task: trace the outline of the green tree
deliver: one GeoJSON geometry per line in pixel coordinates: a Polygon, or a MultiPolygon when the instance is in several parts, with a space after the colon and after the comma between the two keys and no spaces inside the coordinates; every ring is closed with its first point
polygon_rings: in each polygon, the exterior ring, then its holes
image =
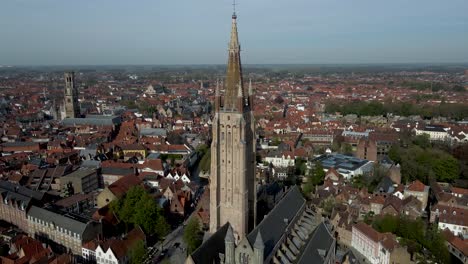
{"type": "Polygon", "coordinates": [[[341,144],[341,152],[347,155],[352,155],[353,151],[352,146],[348,143],[345,143],[341,144]]]}
{"type": "Polygon", "coordinates": [[[332,212],[335,205],[335,201],[334,198],[330,198],[332,199],[328,199],[322,202],[320,205],[322,208],[325,215],[330,216],[332,212]]]}
{"type": "Polygon", "coordinates": [[[133,264],[139,264],[143,263],[146,257],[147,252],[143,241],[139,240],[141,241],[137,241],[131,248],[129,253],[130,263],[133,264]]]}
{"type": "Polygon", "coordinates": [[[459,164],[457,160],[451,156],[445,153],[442,153],[440,158],[436,159],[433,164],[432,166],[433,172],[434,170],[435,175],[439,181],[449,182],[457,178],[459,178],[458,177],[460,173],[459,168],[459,164]]]}
{"type": "Polygon", "coordinates": [[[135,212],[132,219],[133,224],[141,226],[146,233],[151,234],[156,234],[160,238],[166,235],[169,231],[169,226],[166,222],[162,214],[162,210],[158,206],[155,201],[150,195],[146,194],[147,195],[142,196],[135,206],[136,208],[135,212]]]}
{"type": "Polygon", "coordinates": [[[299,158],[295,160],[295,174],[298,175],[304,175],[306,171],[307,167],[307,161],[303,159],[299,158]]]}
{"type": "Polygon", "coordinates": [[[393,145],[392,145],[388,152],[388,156],[391,160],[397,164],[400,164],[401,162],[401,153],[400,146],[396,144],[395,144],[393,145]]]}
{"type": "Polygon", "coordinates": [[[374,221],[372,225],[377,231],[382,232],[388,232],[395,233],[397,230],[399,226],[399,218],[391,215],[384,215],[383,217],[379,217],[374,219],[374,221]]]}
{"type": "Polygon", "coordinates": [[[209,172],[210,171],[211,161],[211,153],[209,150],[207,153],[203,155],[202,159],[200,161],[200,170],[205,172],[209,172]]]}
{"type": "Polygon", "coordinates": [[[124,222],[127,232],[130,225],[140,225],[146,234],[157,235],[160,239],[170,231],[170,228],[163,215],[162,209],[157,205],[153,197],[148,194],[145,189],[139,186],[136,186],[129,189],[125,196],[117,200],[112,201],[110,205],[111,209],[122,222],[124,222]]]}
{"type": "Polygon", "coordinates": [[[445,244],[445,240],[441,233],[438,229],[437,226],[434,225],[428,230],[426,238],[427,243],[425,246],[429,249],[436,259],[438,261],[442,263],[451,263],[450,260],[450,254],[445,244]]]}
{"type": "Polygon", "coordinates": [[[415,138],[414,136],[413,143],[418,146],[419,146],[424,149],[429,148],[431,147],[430,138],[430,137],[428,134],[424,133],[420,135],[417,135],[415,138]]]}
{"type": "Polygon", "coordinates": [[[311,179],[311,183],[315,186],[315,185],[319,185],[323,183],[325,176],[325,172],[321,162],[319,161],[317,161],[314,165],[314,167],[312,171],[311,179]]]}
{"type": "Polygon", "coordinates": [[[127,192],[123,201],[122,206],[118,212],[118,215],[119,219],[127,223],[131,223],[133,222],[133,218],[138,207],[136,207],[137,203],[141,200],[142,197],[146,198],[146,192],[142,187],[138,186],[135,186],[130,188],[128,192],[127,192]]]}
{"type": "Polygon", "coordinates": [[[200,224],[197,217],[192,217],[189,221],[185,227],[183,237],[183,239],[187,246],[187,250],[188,254],[190,254],[200,246],[202,242],[203,235],[201,231],[200,224]]]}

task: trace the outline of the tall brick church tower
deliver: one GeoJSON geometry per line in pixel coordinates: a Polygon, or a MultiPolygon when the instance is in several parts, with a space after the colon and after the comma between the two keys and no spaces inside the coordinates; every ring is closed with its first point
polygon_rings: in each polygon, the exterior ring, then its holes
{"type": "Polygon", "coordinates": [[[255,201],[256,196],[255,189],[255,136],[253,112],[253,94],[250,82],[248,89],[244,88],[237,28],[237,17],[234,11],[232,18],[232,23],[226,81],[224,83],[224,96],[220,95],[219,83],[216,88],[215,103],[215,114],[212,127],[213,137],[211,148],[210,197],[210,232],[213,233],[227,222],[231,224],[237,239],[241,239],[254,227],[256,206],[255,201]]]}
{"type": "Polygon", "coordinates": [[[78,100],[78,91],[76,86],[75,85],[74,72],[66,72],[64,73],[65,83],[65,100],[64,104],[65,112],[65,118],[75,118],[80,117],[80,108],[78,100]]]}

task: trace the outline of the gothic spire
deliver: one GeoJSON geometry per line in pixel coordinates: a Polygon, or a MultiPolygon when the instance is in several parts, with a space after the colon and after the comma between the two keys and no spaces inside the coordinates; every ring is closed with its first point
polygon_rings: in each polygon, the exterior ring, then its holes
{"type": "Polygon", "coordinates": [[[238,84],[241,88],[243,97],[246,95],[243,84],[240,53],[240,45],[238,40],[237,23],[237,17],[235,11],[232,16],[231,37],[230,36],[229,51],[226,81],[225,93],[224,104],[224,110],[231,111],[238,111],[242,109],[237,109],[238,84]]]}

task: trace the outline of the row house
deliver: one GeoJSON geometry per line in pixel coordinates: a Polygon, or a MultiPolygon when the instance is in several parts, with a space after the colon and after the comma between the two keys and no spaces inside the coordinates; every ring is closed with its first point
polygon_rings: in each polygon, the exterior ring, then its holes
{"type": "Polygon", "coordinates": [[[440,183],[433,181],[430,182],[431,195],[431,199],[435,201],[434,204],[450,206],[451,207],[455,207],[459,208],[468,209],[468,195],[465,194],[467,189],[451,187],[449,184],[444,183],[440,183]]]}
{"type": "Polygon", "coordinates": [[[428,203],[429,189],[430,187],[425,185],[421,182],[418,179],[407,186],[404,191],[404,197],[414,196],[415,197],[422,203],[422,208],[424,209],[426,208],[428,203]]]}
{"type": "Polygon", "coordinates": [[[448,229],[453,233],[458,236],[459,234],[463,236],[468,234],[468,209],[453,207],[445,205],[437,204],[431,208],[430,223],[436,223],[441,230],[448,229]]]}
{"type": "Polygon", "coordinates": [[[446,240],[446,244],[451,255],[457,258],[460,262],[460,263],[467,264],[468,262],[468,240],[458,237],[460,236],[456,236],[448,229],[442,230],[442,234],[446,240]]]}
{"type": "Polygon", "coordinates": [[[54,255],[51,249],[46,247],[39,241],[25,235],[19,235],[13,238],[10,242],[10,247],[9,254],[5,256],[0,256],[0,263],[7,264],[18,264],[29,263],[33,264],[38,263],[52,263],[48,261],[54,260],[54,255]]]}
{"type": "Polygon", "coordinates": [[[101,241],[95,240],[88,242],[83,244],[82,249],[82,257],[87,261],[92,263],[101,264],[126,264],[130,262],[129,254],[132,249],[137,243],[141,241],[146,248],[146,237],[144,233],[141,228],[137,226],[129,232],[121,239],[115,238],[101,241]]]}
{"type": "Polygon", "coordinates": [[[164,167],[161,159],[155,159],[153,160],[147,160],[143,162],[144,163],[138,165],[139,170],[142,172],[148,172],[155,173],[160,175],[164,175],[164,167]]]}
{"type": "Polygon", "coordinates": [[[27,215],[28,223],[29,235],[36,238],[45,243],[52,244],[53,251],[64,252],[71,251],[73,254],[81,256],[82,252],[82,244],[96,238],[102,234],[102,228],[101,224],[71,213],[61,211],[50,208],[43,208],[32,206],[29,210],[27,215]]]}
{"type": "Polygon", "coordinates": [[[449,140],[449,135],[448,130],[451,128],[447,128],[443,126],[437,125],[428,125],[424,126],[417,126],[413,129],[417,136],[418,135],[422,135],[424,134],[428,135],[430,140],[433,141],[444,141],[449,140]]]}
{"type": "Polygon", "coordinates": [[[294,154],[290,151],[286,151],[280,154],[276,153],[277,154],[273,153],[267,155],[264,160],[269,163],[272,163],[274,167],[283,168],[289,167],[293,167],[295,164],[295,158],[294,154]]]}
{"type": "Polygon", "coordinates": [[[41,203],[44,197],[44,193],[31,190],[22,186],[17,185],[4,181],[0,181],[0,194],[1,198],[0,207],[0,219],[15,225],[25,232],[28,232],[27,212],[32,205],[41,203]]]}
{"type": "Polygon", "coordinates": [[[351,246],[361,254],[372,264],[402,264],[410,262],[410,255],[405,248],[400,245],[393,234],[389,233],[380,233],[372,228],[372,227],[362,222],[359,222],[352,227],[352,237],[351,246]]]}

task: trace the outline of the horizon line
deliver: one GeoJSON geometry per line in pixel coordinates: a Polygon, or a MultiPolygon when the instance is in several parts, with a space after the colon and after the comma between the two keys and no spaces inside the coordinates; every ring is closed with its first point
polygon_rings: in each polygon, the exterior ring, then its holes
{"type": "MultiPolygon", "coordinates": [[[[363,62],[331,63],[243,63],[242,66],[366,66],[377,65],[375,66],[384,65],[420,65],[428,66],[449,65],[460,66],[464,65],[468,65],[468,61],[464,62],[371,62],[367,63],[363,62]]],[[[69,66],[78,67],[96,67],[119,66],[227,66],[223,63],[199,63],[167,64],[120,64],[115,64],[20,64],[16,65],[10,64],[0,64],[0,68],[10,68],[17,67],[15,68],[28,67],[71,67],[69,66]]]]}

